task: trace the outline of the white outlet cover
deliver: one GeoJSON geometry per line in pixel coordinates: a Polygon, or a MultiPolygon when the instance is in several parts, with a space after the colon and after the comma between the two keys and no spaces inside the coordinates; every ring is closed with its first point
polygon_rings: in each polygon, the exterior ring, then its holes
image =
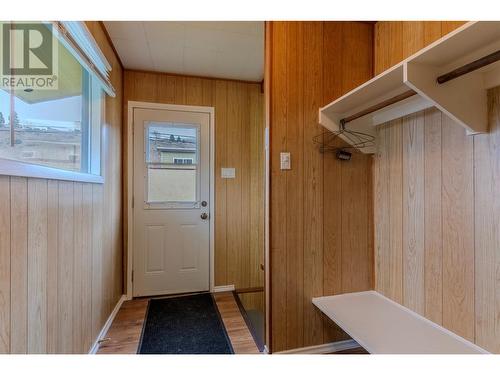
{"type": "Polygon", "coordinates": [[[221,168],[221,178],[229,178],[234,179],[235,177],[235,168],[221,168]]]}
{"type": "Polygon", "coordinates": [[[291,169],[291,165],[290,154],[289,152],[281,152],[280,155],[280,169],[283,170],[289,170],[291,169]]]}

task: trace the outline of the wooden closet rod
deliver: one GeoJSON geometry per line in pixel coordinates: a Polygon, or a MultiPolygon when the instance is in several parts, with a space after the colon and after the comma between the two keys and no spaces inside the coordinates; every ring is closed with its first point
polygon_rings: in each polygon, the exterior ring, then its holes
{"type": "Polygon", "coordinates": [[[460,67],[438,77],[436,81],[440,84],[442,84],[449,81],[468,73],[500,60],[500,50],[495,52],[460,67]]]}
{"type": "Polygon", "coordinates": [[[417,94],[414,90],[409,90],[402,93],[370,107],[363,110],[357,113],[340,120],[340,124],[345,124],[359,118],[393,104],[408,98],[417,94]]]}

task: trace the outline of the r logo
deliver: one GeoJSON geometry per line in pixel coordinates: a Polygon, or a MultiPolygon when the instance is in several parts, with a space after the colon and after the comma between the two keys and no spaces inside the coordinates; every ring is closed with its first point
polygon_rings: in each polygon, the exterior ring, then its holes
{"type": "Polygon", "coordinates": [[[6,23],[2,25],[3,27],[2,74],[21,76],[25,75],[36,76],[41,75],[48,76],[53,74],[53,46],[52,25],[48,24],[26,23],[6,23]]]}

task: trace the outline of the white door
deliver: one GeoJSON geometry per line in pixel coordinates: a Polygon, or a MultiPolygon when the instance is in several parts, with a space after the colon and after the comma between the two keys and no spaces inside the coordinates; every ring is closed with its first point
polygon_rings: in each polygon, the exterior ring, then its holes
{"type": "Polygon", "coordinates": [[[134,157],[133,214],[134,219],[133,296],[146,296],[203,291],[209,291],[210,259],[210,227],[209,223],[210,199],[210,114],[201,112],[177,110],[135,108],[133,117],[134,125],[134,157]]]}

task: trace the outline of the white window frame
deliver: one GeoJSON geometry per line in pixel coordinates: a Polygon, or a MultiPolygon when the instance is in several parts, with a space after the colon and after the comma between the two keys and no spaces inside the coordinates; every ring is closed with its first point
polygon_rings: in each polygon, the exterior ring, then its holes
{"type": "MultiPolygon", "coordinates": [[[[104,183],[104,179],[102,175],[101,159],[102,149],[102,126],[105,116],[105,95],[99,83],[92,79],[91,82],[91,101],[92,105],[90,109],[89,119],[90,119],[89,125],[90,139],[88,161],[90,173],[79,172],[61,169],[27,162],[13,159],[0,158],[0,175],[52,179],[81,182],[100,183],[104,183]]],[[[81,155],[82,159],[85,156],[81,155]]]]}
{"type": "Polygon", "coordinates": [[[83,22],[77,21],[69,21],[64,23],[54,22],[55,29],[54,34],[82,65],[82,69],[86,69],[90,77],[90,100],[91,106],[89,110],[89,155],[83,155],[84,147],[81,148],[82,152],[81,158],[86,157],[86,162],[88,166],[88,172],[78,172],[41,165],[13,159],[0,158],[0,175],[40,178],[95,183],[104,183],[104,178],[102,174],[102,125],[105,120],[105,93],[114,97],[114,90],[107,79],[108,73],[111,68],[99,48],[97,44],[83,22]],[[102,68],[103,72],[91,68],[95,65],[102,68]],[[66,39],[68,33],[72,39],[66,39]],[[61,32],[64,28],[67,33],[61,32]],[[88,51],[94,51],[89,55],[88,51]]]}

